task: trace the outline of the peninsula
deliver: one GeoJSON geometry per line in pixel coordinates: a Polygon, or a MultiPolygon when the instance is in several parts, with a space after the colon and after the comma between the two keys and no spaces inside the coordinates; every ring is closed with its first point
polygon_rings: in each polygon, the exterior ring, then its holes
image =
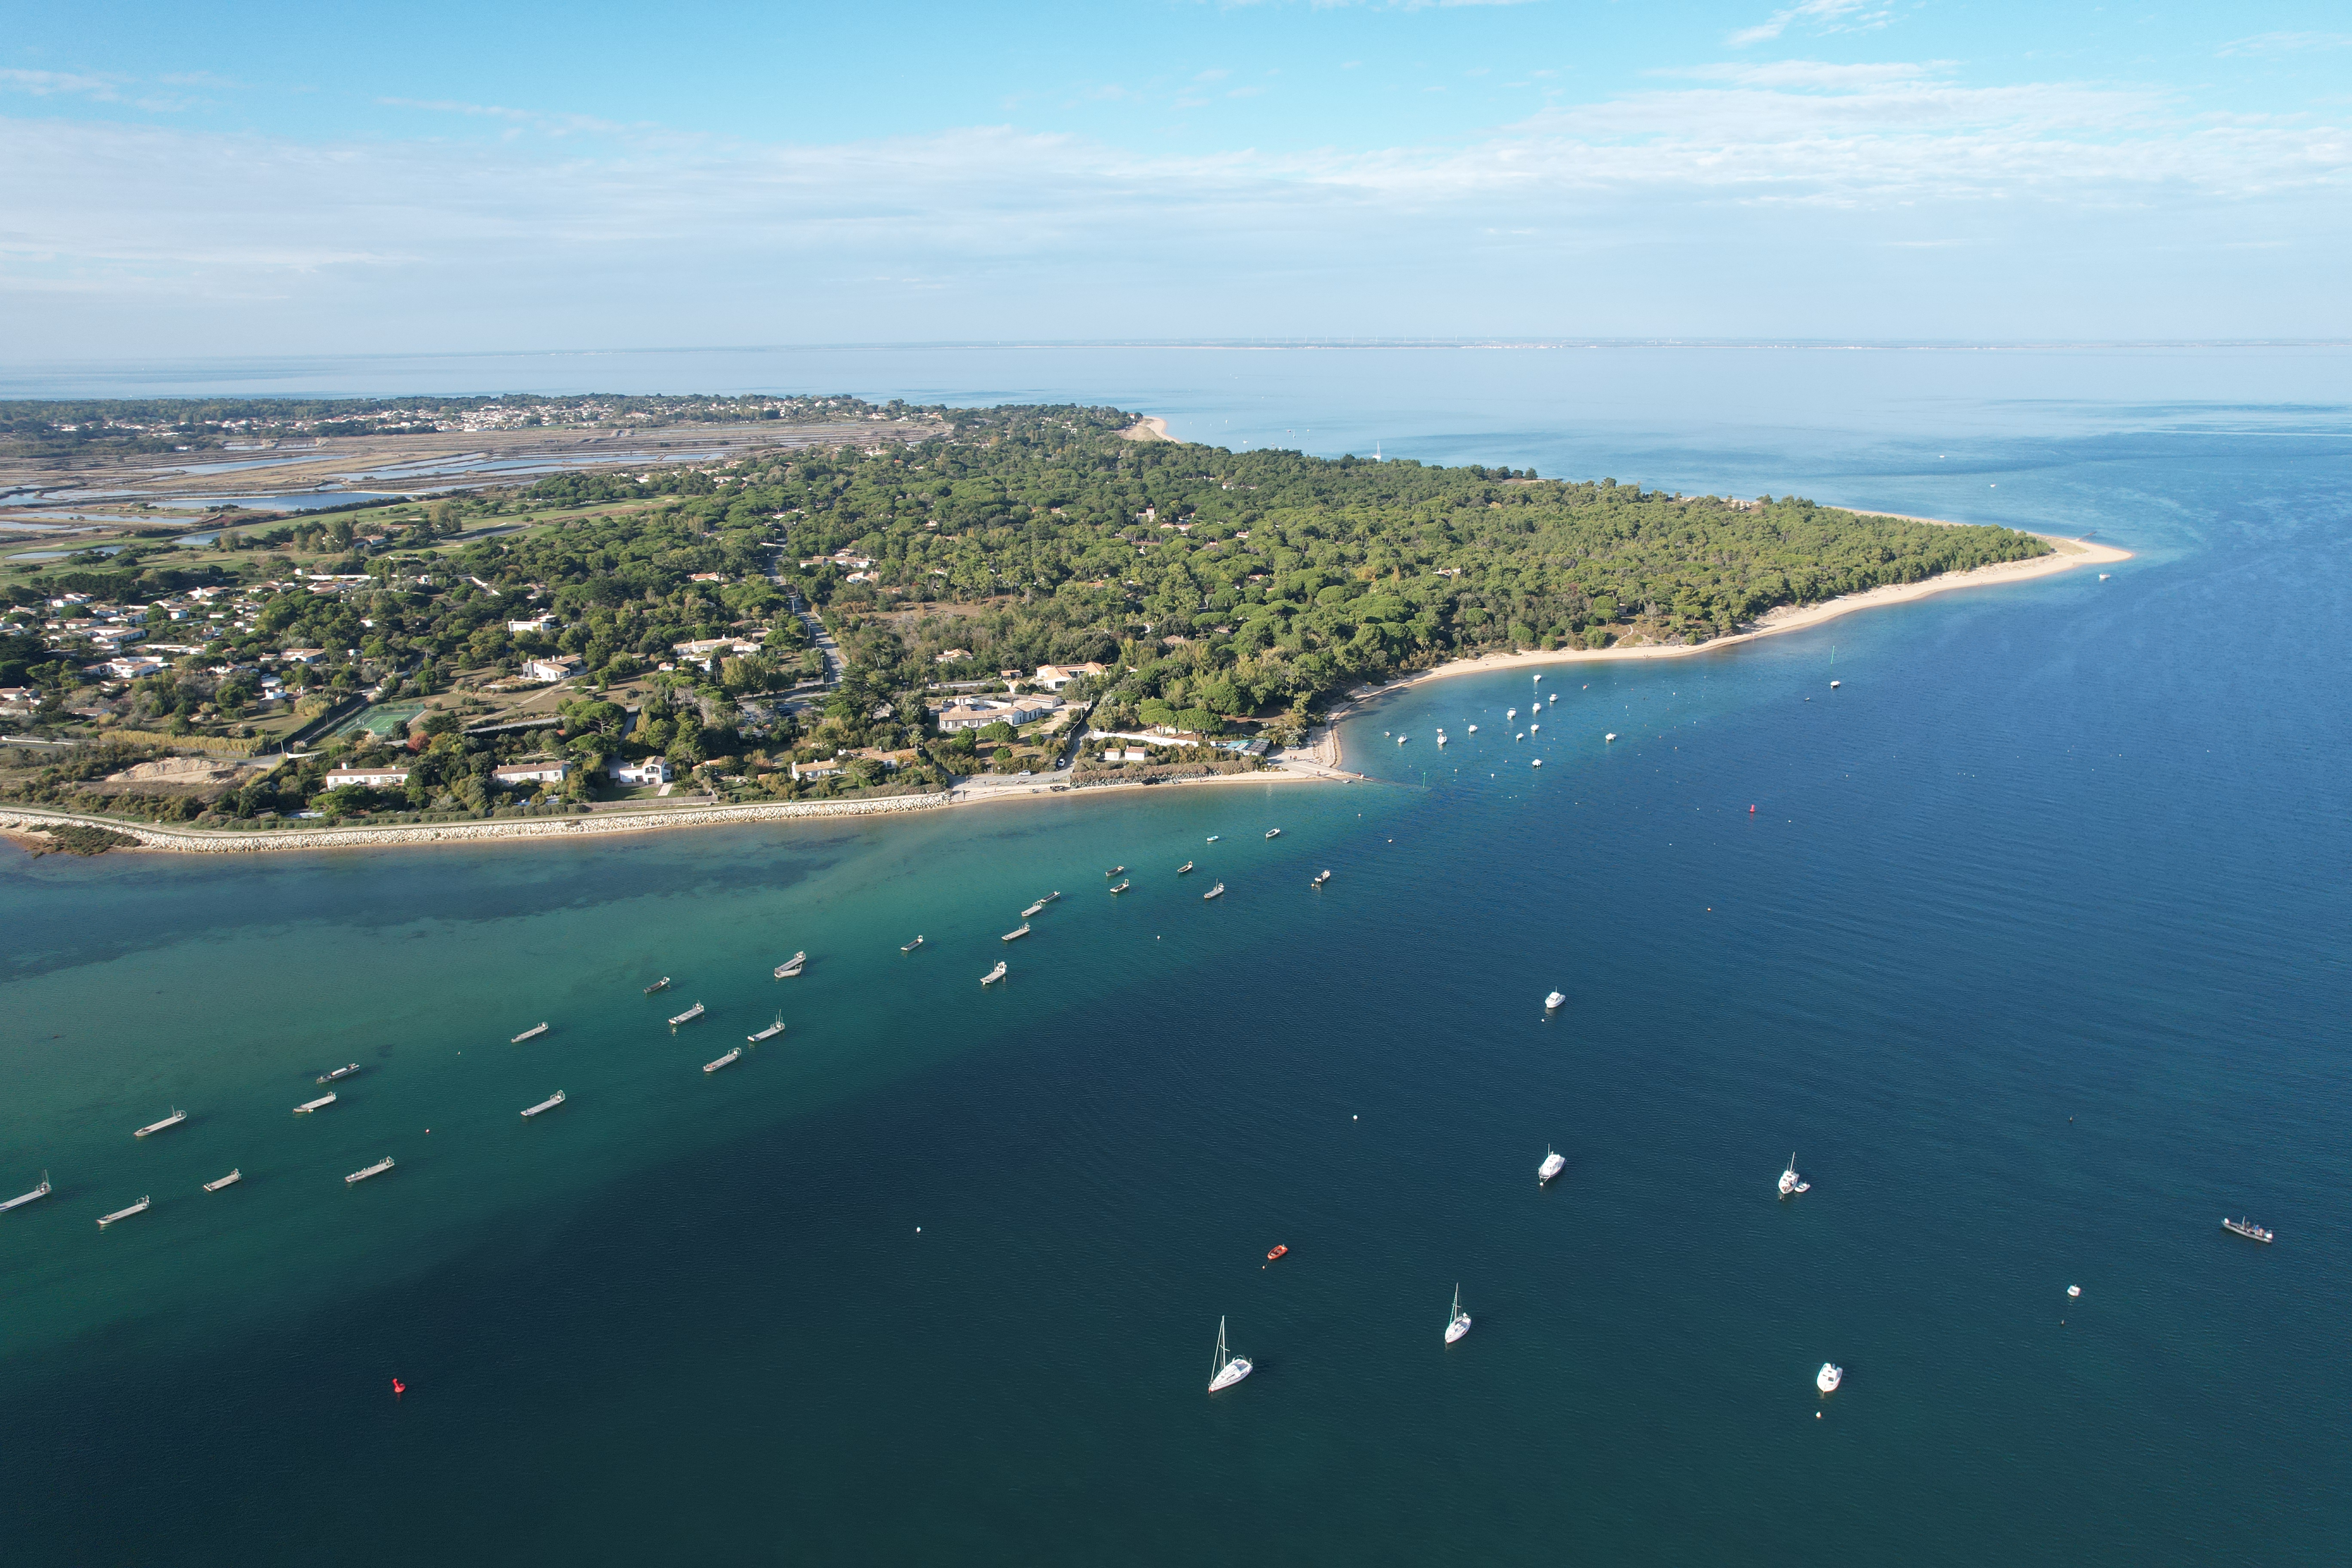
{"type": "Polygon", "coordinates": [[[2062,568],[2100,549],[2017,531],[1825,508],[1795,497],[1699,497],[1515,469],[1218,448],[1168,439],[1148,417],[1100,407],[906,408],[825,399],[834,441],[741,447],[625,472],[587,464],[530,482],[236,520],[198,538],[123,536],[111,553],[5,563],[0,697],[16,748],[0,769],[0,803],[99,826],[152,825],[152,843],[224,834],[314,846],[339,826],[404,840],[577,831],[918,805],[1034,790],[1251,773],[1286,755],[1291,773],[1320,774],[1301,743],[1348,694],[1490,661],[1677,656],[1937,588],[2062,568]]]}

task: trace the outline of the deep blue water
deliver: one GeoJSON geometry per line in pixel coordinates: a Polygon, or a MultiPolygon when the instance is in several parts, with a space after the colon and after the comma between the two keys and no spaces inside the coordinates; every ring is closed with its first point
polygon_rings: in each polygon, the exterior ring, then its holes
{"type": "Polygon", "coordinates": [[[0,1190],[53,1173],[57,1195],[0,1218],[0,1510],[10,1563],[358,1562],[2332,1563],[2347,1535],[2352,1237],[2344,674],[2352,489],[2345,354],[1775,356],[1599,361],[1255,356],[1226,389],[1179,361],[940,362],[859,393],[1042,388],[1161,410],[1202,437],[1264,401],[1362,448],[2001,521],[2112,540],[2138,553],[2115,569],[1943,596],[1674,664],[1566,666],[1424,684],[1358,717],[1346,742],[1376,784],[1245,786],[604,844],[196,863],[0,859],[0,1190]],[[1202,1391],[1219,1314],[1260,1370],[1214,1400],[1202,1391]],[[696,1069],[782,1007],[790,1032],[720,1075],[696,1069]],[[333,1110],[292,1119],[318,1070],[362,1061],[333,1110]],[[1454,1348],[1439,1338],[1456,1282],[1477,1326],[1454,1348]],[[1782,1205],[1771,1184],[1792,1149],[1813,1190],[1782,1205]],[[1019,906],[1052,888],[1066,895],[1006,950],[1019,906]],[[100,1235],[93,1216],[152,1192],[154,1210],[100,1235]],[[2277,1229],[2267,1249],[2220,1232],[2241,1211],[2277,1229]],[[141,1143],[128,1132],[177,1103],[192,1122],[141,1143]],[[1502,715],[1560,692],[1528,742],[1502,715]],[[337,1178],[388,1152],[400,1168],[357,1189],[337,1178]],[[672,1038],[660,1018],[698,998],[712,1016],[672,1038]],[[529,1126],[514,1111],[561,1086],[572,1102],[529,1126]],[[1533,1179],[1547,1142],[1570,1162],[1548,1191],[1533,1179]],[[795,947],[816,956],[799,982],[767,975],[795,947]],[[1848,1373],[1826,1405],[1811,1381],[1824,1358],[1848,1373]]]}

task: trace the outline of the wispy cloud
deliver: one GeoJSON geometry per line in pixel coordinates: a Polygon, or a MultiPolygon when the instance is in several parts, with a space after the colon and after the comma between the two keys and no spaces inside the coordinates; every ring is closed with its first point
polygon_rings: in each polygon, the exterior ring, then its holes
{"type": "Polygon", "coordinates": [[[1772,14],[1763,22],[1730,34],[1726,42],[1737,48],[1776,39],[1794,25],[1811,31],[1834,32],[1862,30],[1884,26],[1892,19],[1892,8],[1881,0],[1800,0],[1799,4],[1772,14]]]}
{"type": "MultiPolygon", "coordinates": [[[[115,75],[0,68],[0,90],[12,90],[40,98],[72,98],[94,102],[121,105],[159,113],[185,108],[189,100],[184,94],[155,92],[142,88],[136,79],[115,75]]],[[[196,77],[170,77],[160,79],[168,85],[199,85],[196,77]]],[[[226,84],[206,78],[200,85],[217,86],[226,84]]]]}
{"type": "Polygon", "coordinates": [[[2276,55],[2325,52],[2352,47],[2352,34],[2340,33],[2277,31],[2251,36],[2224,44],[2218,52],[2221,57],[2276,55]]]}

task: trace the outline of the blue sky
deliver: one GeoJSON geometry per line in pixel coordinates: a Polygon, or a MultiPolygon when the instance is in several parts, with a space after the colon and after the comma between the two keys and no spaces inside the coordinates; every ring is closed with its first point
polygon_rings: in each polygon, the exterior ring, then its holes
{"type": "Polygon", "coordinates": [[[2352,16],[2339,5],[2054,6],[1926,0],[1801,0],[1797,4],[1208,5],[1163,0],[850,6],[411,4],[360,9],[304,5],[19,7],[0,40],[0,353],[26,360],[849,342],[1377,337],[1654,337],[1942,342],[2352,336],[2352,16]]]}

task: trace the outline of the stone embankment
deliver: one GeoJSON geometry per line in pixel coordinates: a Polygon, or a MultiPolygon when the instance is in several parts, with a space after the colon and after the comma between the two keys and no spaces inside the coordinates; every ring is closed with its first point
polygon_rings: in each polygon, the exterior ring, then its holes
{"type": "Polygon", "coordinates": [[[217,854],[309,850],[528,838],[576,838],[677,828],[816,817],[843,817],[923,810],[949,805],[946,792],[853,800],[767,804],[400,826],[222,831],[169,827],[27,807],[0,807],[0,829],[33,833],[70,826],[98,827],[136,838],[142,847],[184,853],[217,854]]]}

